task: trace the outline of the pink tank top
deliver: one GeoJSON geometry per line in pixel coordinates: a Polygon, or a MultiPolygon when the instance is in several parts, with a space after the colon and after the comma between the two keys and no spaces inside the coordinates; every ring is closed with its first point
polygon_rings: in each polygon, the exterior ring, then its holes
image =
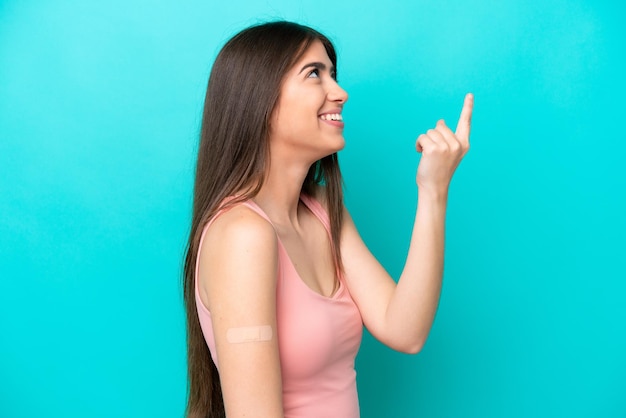
{"type": "MultiPolygon", "coordinates": [[[[359,418],[359,407],[356,384],[355,358],[361,342],[363,325],[360,313],[350,294],[343,277],[339,274],[339,288],[332,297],[326,297],[312,290],[301,280],[280,240],[278,241],[277,314],[277,332],[282,375],[284,418],[319,418],[328,417],[359,418]]],[[[195,294],[198,314],[203,333],[214,363],[218,364],[211,318],[211,314],[201,301],[196,280],[195,294]]],[[[303,194],[300,199],[322,223],[330,236],[329,218],[325,210],[318,201],[303,194]]],[[[242,203],[271,222],[261,208],[252,201],[242,203]]],[[[223,212],[219,212],[205,227],[200,242],[201,247],[207,228],[223,212]]],[[[196,261],[196,279],[198,274],[198,265],[196,261]]]]}

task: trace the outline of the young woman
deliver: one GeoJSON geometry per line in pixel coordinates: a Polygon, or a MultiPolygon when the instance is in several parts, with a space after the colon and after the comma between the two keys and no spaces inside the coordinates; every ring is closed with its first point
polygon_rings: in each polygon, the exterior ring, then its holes
{"type": "Polygon", "coordinates": [[[196,174],[192,223],[185,263],[184,288],[188,327],[189,417],[359,417],[354,360],[360,344],[363,324],[379,341],[401,352],[417,353],[425,342],[435,315],[441,288],[444,250],[444,226],[448,188],[454,171],[469,148],[470,121],[474,97],[467,95],[455,133],[442,122],[417,138],[416,147],[422,154],[416,178],[419,200],[406,266],[397,284],[366,248],[343,204],[340,172],[336,153],[344,147],[342,110],[349,96],[336,82],[336,53],[328,39],[313,29],[289,22],[273,22],[244,29],[224,46],[213,65],[206,96],[196,174]]]}

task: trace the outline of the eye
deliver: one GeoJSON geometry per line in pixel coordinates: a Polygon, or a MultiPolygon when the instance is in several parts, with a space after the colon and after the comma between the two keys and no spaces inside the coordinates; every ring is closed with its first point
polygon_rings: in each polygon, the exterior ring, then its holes
{"type": "Polygon", "coordinates": [[[307,77],[310,78],[319,78],[319,69],[315,68],[317,69],[314,69],[310,72],[308,73],[307,77]]]}

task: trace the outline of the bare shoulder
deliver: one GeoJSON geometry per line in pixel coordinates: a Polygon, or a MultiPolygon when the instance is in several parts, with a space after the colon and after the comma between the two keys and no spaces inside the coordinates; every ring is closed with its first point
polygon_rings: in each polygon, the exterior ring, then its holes
{"type": "Polygon", "coordinates": [[[260,244],[270,245],[276,242],[276,235],[273,226],[263,217],[247,206],[243,205],[237,205],[219,216],[210,227],[206,234],[205,240],[209,246],[212,241],[223,244],[234,244],[236,245],[248,243],[255,245],[260,244]]]}
{"type": "Polygon", "coordinates": [[[201,297],[206,306],[211,310],[211,299],[208,295],[222,295],[230,290],[236,290],[241,296],[240,289],[244,289],[262,294],[270,290],[275,285],[277,266],[277,238],[273,226],[264,218],[245,205],[239,205],[222,214],[213,222],[206,232],[205,238],[200,252],[199,267],[199,282],[201,297]]]}

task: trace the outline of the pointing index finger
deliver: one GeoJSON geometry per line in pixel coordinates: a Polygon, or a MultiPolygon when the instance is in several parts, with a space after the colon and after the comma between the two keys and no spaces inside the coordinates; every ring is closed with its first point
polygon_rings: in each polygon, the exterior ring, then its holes
{"type": "Polygon", "coordinates": [[[468,93],[465,97],[463,108],[460,115],[456,130],[456,135],[459,140],[464,141],[469,141],[472,113],[473,111],[474,97],[472,93],[468,93]]]}

